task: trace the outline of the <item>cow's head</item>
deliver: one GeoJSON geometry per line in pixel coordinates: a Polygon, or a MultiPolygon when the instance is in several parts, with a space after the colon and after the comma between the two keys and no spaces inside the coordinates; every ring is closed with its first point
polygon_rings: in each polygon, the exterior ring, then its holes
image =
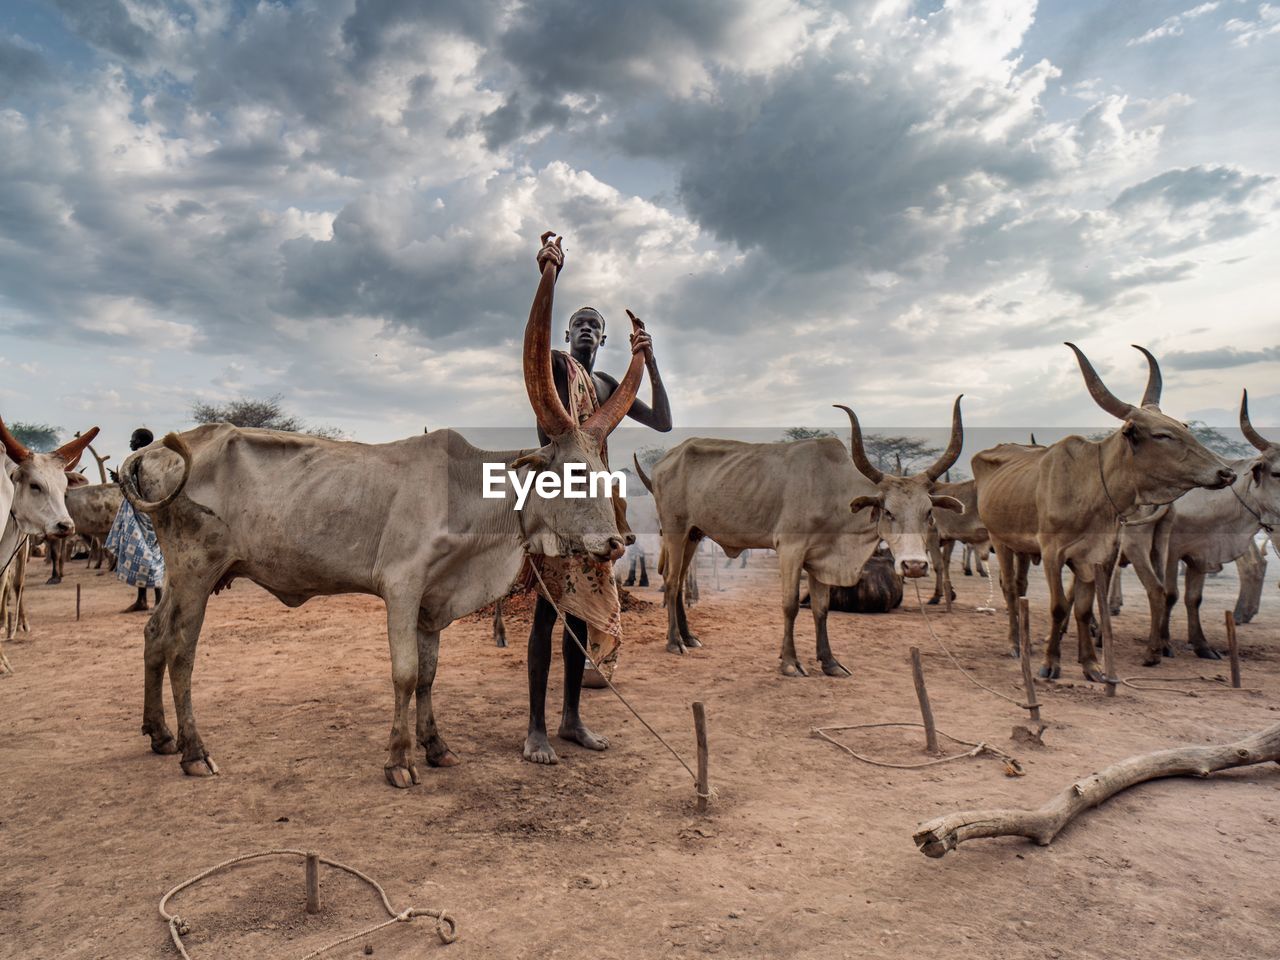
{"type": "Polygon", "coordinates": [[[905,577],[924,577],[929,571],[926,537],[935,508],[964,513],[963,503],[953,497],[934,493],[935,482],[956,462],[963,444],[963,428],[960,407],[961,398],[957,396],[953,409],[952,432],[948,446],[935,463],[920,474],[905,477],[885,474],[871,463],[866,454],[858,420],[851,408],[836,404],[848,414],[851,428],[851,453],[855,468],[878,487],[876,495],[855,497],[850,504],[851,512],[869,511],[880,537],[888,546],[898,564],[898,571],[905,577]]]}
{"type": "MultiPolygon", "coordinates": [[[[607,437],[628,412],[637,394],[644,369],[644,353],[634,353],[625,376],[613,394],[581,425],[569,413],[556,390],[552,369],[550,342],[552,295],[556,274],[563,261],[559,238],[549,243],[550,234],[544,234],[538,261],[544,273],[529,316],[524,339],[524,372],[527,392],[539,426],[550,441],[546,445],[518,459],[513,466],[562,474],[565,464],[584,464],[588,474],[605,470],[604,449],[607,437]]],[[[615,560],[624,553],[625,543],[619,528],[613,499],[605,497],[566,498],[560,495],[544,497],[532,490],[520,517],[533,552],[551,555],[582,552],[599,561],[615,560]]]]}
{"type": "Polygon", "coordinates": [[[50,453],[39,453],[30,450],[15,438],[0,419],[0,438],[8,458],[7,474],[14,487],[11,509],[20,533],[44,536],[55,539],[70,536],[76,530],[65,505],[65,494],[69,486],[78,486],[88,482],[82,474],[72,472],[84,450],[99,432],[95,427],[50,453]]]}
{"type": "Polygon", "coordinates": [[[1262,518],[1262,522],[1272,528],[1271,538],[1280,551],[1280,458],[1280,446],[1262,437],[1252,425],[1249,417],[1247,389],[1243,392],[1240,413],[1240,428],[1245,437],[1261,453],[1249,466],[1246,491],[1262,518]]]}
{"type": "Polygon", "coordinates": [[[1140,405],[1136,406],[1121,401],[1110,392],[1083,353],[1074,344],[1066,343],[1075,352],[1089,393],[1103,410],[1124,421],[1119,433],[1124,438],[1133,475],[1139,482],[1142,503],[1168,503],[1195,487],[1219,489],[1234,482],[1235,474],[1220,456],[1203,446],[1184,424],[1162,413],[1159,408],[1162,378],[1157,361],[1145,348],[1134,345],[1147,359],[1149,367],[1148,383],[1140,405]]]}

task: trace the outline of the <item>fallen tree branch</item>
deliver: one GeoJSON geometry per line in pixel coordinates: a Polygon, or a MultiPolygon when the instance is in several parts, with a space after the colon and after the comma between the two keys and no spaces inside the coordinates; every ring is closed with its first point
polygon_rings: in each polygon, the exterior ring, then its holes
{"type": "Polygon", "coordinates": [[[1206,776],[1220,770],[1272,761],[1280,761],[1280,723],[1233,743],[1213,746],[1187,746],[1130,757],[1074,783],[1037,810],[997,809],[959,812],[921,823],[912,838],[926,856],[937,859],[967,840],[1005,836],[1023,836],[1045,846],[1078,814],[1099,805],[1117,793],[1143,782],[1173,776],[1206,776]]]}

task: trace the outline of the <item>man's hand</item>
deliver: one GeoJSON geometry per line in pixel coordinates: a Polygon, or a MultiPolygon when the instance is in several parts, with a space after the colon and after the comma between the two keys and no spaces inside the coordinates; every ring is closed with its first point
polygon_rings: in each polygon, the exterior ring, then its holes
{"type": "Polygon", "coordinates": [[[643,351],[649,363],[653,361],[652,339],[645,329],[643,322],[628,309],[626,312],[633,325],[633,331],[630,336],[630,342],[633,355],[643,351]]]}
{"type": "Polygon", "coordinates": [[[557,275],[563,265],[564,259],[562,248],[562,237],[556,237],[553,242],[548,239],[554,236],[554,231],[547,231],[542,234],[541,239],[542,246],[537,255],[537,262],[540,273],[544,271],[546,265],[549,261],[555,265],[557,275]]]}

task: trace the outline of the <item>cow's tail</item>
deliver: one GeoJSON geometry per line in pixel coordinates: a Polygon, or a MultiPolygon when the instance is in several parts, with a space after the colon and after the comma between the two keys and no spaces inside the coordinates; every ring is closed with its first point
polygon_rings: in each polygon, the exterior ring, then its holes
{"type": "Polygon", "coordinates": [[[187,444],[178,434],[170,432],[163,438],[162,445],[182,457],[183,465],[183,473],[175,488],[160,500],[148,501],[143,499],[138,487],[138,468],[142,458],[148,451],[138,451],[127,458],[120,471],[120,486],[125,497],[134,509],[148,514],[156,512],[171,504],[182,492],[190,476],[192,460],[191,452],[187,444]]]}
{"type": "Polygon", "coordinates": [[[651,480],[646,474],[641,466],[637,456],[633,452],[633,461],[637,474],[645,487],[652,495],[653,489],[651,480]]]}

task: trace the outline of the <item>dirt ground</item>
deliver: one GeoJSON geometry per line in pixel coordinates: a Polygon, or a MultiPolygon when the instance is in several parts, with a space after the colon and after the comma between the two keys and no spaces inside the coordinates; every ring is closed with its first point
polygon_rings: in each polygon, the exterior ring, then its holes
{"type": "MultiPolygon", "coordinates": [[[[587,691],[584,717],[613,743],[602,755],[557,742],[561,764],[542,768],[521,760],[526,713],[524,622],[512,622],[510,649],[494,649],[486,622],[459,622],[445,633],[435,701],[444,737],[464,762],[444,771],[422,767],[422,784],[399,792],[381,774],[393,703],[381,602],[365,597],[322,598],[292,612],[244,581],[211,602],[193,684],[202,735],[223,772],[213,780],[183,777],[176,757],[153,756],[140,733],[143,615],[121,613],[131,590],[75,562],[61,586],[44,586],[45,567],[33,563],[28,594],[33,633],[6,647],[16,675],[0,680],[0,956],[10,959],[176,957],[156,905],[167,888],[229,856],[271,847],[310,848],[363,869],[384,885],[396,906],[446,907],[460,924],[457,943],[442,947],[423,920],[370,936],[375,957],[507,958],[742,957],[1156,958],[1277,956],[1280,769],[1276,765],[1139,786],[1082,817],[1047,848],[1016,839],[974,842],[938,861],[923,857],[910,839],[917,822],[955,809],[994,805],[1035,806],[1076,778],[1123,756],[1175,744],[1222,742],[1280,721],[1280,606],[1274,557],[1259,618],[1240,630],[1248,694],[1197,684],[1202,696],[1125,690],[1109,701],[1064,657],[1064,680],[1040,687],[1049,728],[1044,749],[1009,741],[1021,711],[968,684],[932,643],[909,589],[907,608],[882,616],[832,615],[833,646],[854,677],[785,679],[776,672],[781,619],[773,563],[758,557],[747,570],[702,571],[703,598],[690,617],[706,648],[679,660],[663,650],[664,612],[656,605],[628,615],[620,687],[663,736],[692,758],[691,700],[707,702],[715,801],[708,817],[695,815],[690,778],[607,691],[587,691]],[[967,740],[986,739],[1021,758],[1027,776],[1008,779],[995,759],[965,760],[919,772],[867,767],[809,734],[813,726],[918,719],[908,662],[909,645],[920,645],[939,727],[967,740]],[[75,584],[83,585],[83,619],[75,622],[75,584]]],[[[193,959],[295,957],[384,916],[373,894],[350,877],[323,871],[321,914],[304,914],[301,863],[271,860],[223,873],[177,898],[193,959]]],[[[987,581],[956,576],[960,597],[951,616],[930,607],[939,634],[984,682],[1016,696],[1019,671],[1003,654],[1004,617],[974,612],[987,598],[987,581]]],[[[1116,623],[1124,675],[1137,674],[1146,620],[1132,574],[1127,577],[1129,605],[1116,623]]],[[[924,758],[916,731],[847,733],[855,747],[900,762],[924,758]]],[[[1204,616],[1211,638],[1222,642],[1222,611],[1235,601],[1231,572],[1209,581],[1204,616]]],[[[1153,675],[1226,673],[1184,652],[1153,675]]],[[[812,659],[812,622],[802,610],[798,636],[812,659]]],[[[1037,634],[1043,624],[1043,582],[1033,578],[1037,634]]],[[[362,940],[325,956],[364,957],[362,940]]]]}

